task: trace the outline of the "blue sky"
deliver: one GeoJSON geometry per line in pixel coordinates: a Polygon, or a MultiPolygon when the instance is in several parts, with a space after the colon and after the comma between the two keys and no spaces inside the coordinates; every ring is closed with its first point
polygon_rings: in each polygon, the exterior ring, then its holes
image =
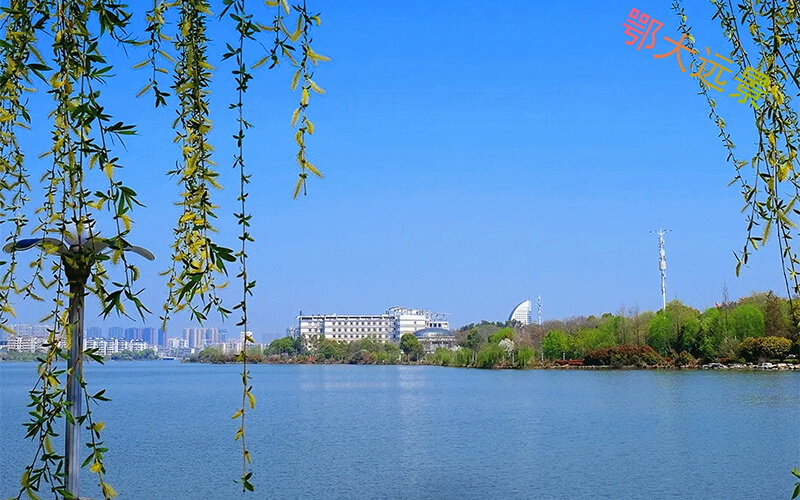
{"type": "MultiPolygon", "coordinates": [[[[249,269],[258,283],[251,305],[252,330],[269,338],[282,333],[301,309],[305,313],[378,313],[397,305],[449,313],[452,326],[483,320],[505,320],[514,304],[541,295],[545,320],[618,311],[622,305],[656,311],[661,303],[657,237],[649,232],[662,225],[672,230],[667,237],[667,296],[701,309],[720,301],[724,282],[731,298],[771,289],[785,295],[776,245],[770,244],[753,256],[750,265],[736,278],[734,253],[744,244],[743,200],[735,186],[727,187],[734,174],[695,81],[679,69],[676,58],[654,59],[672,48],[662,37],[679,39],[677,18],[666,2],[529,2],[509,0],[480,3],[410,1],[400,2],[310,2],[322,15],[322,25],[314,35],[314,47],[334,60],[319,67],[315,79],[328,93],[313,97],[309,113],[317,128],[309,143],[309,159],[323,171],[326,179],[310,181],[308,196],[290,199],[297,172],[290,116],[300,96],[289,92],[290,68],[259,70],[247,98],[247,117],[257,126],[249,133],[245,158],[254,177],[249,200],[254,217],[249,269]],[[652,51],[628,46],[622,25],[633,7],[663,22],[652,51]]],[[[104,92],[111,113],[138,126],[139,134],[118,151],[125,167],[119,177],[138,192],[148,208],[137,210],[131,241],[149,247],[157,256],[156,263],[142,263],[145,302],[156,312],[165,298],[164,279],[157,274],[167,268],[178,188],[163,172],[173,167],[180,153],[171,142],[174,112],[151,109],[151,99],[134,97],[149,75],[129,68],[144,57],[144,52],[111,50],[117,76],[104,92]]],[[[221,244],[235,245],[236,174],[229,166],[233,154],[230,67],[219,62],[212,97],[213,140],[225,190],[217,194],[221,244]]],[[[725,92],[716,99],[744,158],[753,152],[752,111],[725,92]]],[[[685,1],[698,46],[726,55],[728,49],[706,2],[685,1]]],[[[32,100],[35,124],[26,139],[30,169],[40,173],[45,164],[35,156],[46,148],[48,99],[41,94],[32,100]]],[[[20,322],[36,322],[43,305],[16,302],[20,322]]],[[[214,24],[212,53],[218,60],[230,31],[214,24]]],[[[169,326],[172,337],[191,324],[180,315],[169,326]]],[[[237,282],[230,283],[229,305],[239,296],[237,282]]],[[[103,324],[89,305],[88,325],[103,324]]],[[[252,61],[260,58],[263,48],[251,46],[252,61]]],[[[103,325],[128,324],[128,320],[109,318],[103,325]]],[[[212,317],[209,325],[233,327],[212,317]]],[[[141,27],[143,14],[133,3],[141,27]]],[[[155,315],[146,324],[158,325],[155,315]]]]}

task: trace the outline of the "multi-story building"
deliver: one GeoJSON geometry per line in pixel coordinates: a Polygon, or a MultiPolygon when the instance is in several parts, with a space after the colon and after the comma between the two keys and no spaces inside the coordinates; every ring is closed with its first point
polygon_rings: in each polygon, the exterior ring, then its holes
{"type": "Polygon", "coordinates": [[[143,336],[144,328],[132,327],[124,329],[124,338],[127,340],[143,340],[143,336]]]}
{"type": "Polygon", "coordinates": [[[31,324],[14,324],[9,326],[14,333],[14,335],[21,336],[30,336],[43,338],[49,337],[49,331],[52,327],[51,325],[43,324],[29,325],[31,324]]]}
{"type": "Polygon", "coordinates": [[[519,304],[514,308],[509,316],[509,321],[517,321],[523,325],[527,325],[531,323],[531,310],[532,308],[530,300],[525,300],[519,304]]]}
{"type": "Polygon", "coordinates": [[[149,344],[158,346],[163,348],[167,348],[167,336],[165,330],[158,329],[151,327],[145,327],[142,331],[142,339],[149,344]]]}
{"type": "MultiPolygon", "coordinates": [[[[157,349],[157,347],[140,340],[115,339],[97,338],[83,338],[83,349],[97,349],[97,353],[104,356],[117,353],[126,350],[136,352],[142,351],[148,349],[157,349]]],[[[29,335],[15,335],[8,342],[7,348],[9,351],[32,352],[44,352],[48,349],[43,345],[47,342],[46,338],[29,335]]],[[[65,341],[62,339],[60,343],[60,348],[66,348],[65,341]]]]}
{"type": "Polygon", "coordinates": [[[151,327],[146,327],[142,329],[142,340],[150,344],[157,345],[158,338],[156,329],[151,327]]]}
{"type": "Polygon", "coordinates": [[[43,324],[29,325],[31,324],[13,324],[9,326],[13,333],[9,334],[3,330],[0,336],[0,340],[7,341],[7,349],[28,352],[37,352],[45,350],[41,346],[46,342],[50,334],[51,325],[43,324]]]}
{"type": "Polygon", "coordinates": [[[421,310],[416,310],[394,307],[385,313],[374,315],[302,315],[298,316],[298,329],[292,329],[292,333],[306,338],[321,335],[328,339],[339,341],[351,341],[371,338],[381,341],[390,341],[399,342],[401,335],[432,327],[448,329],[449,325],[443,315],[421,310]]]}
{"type": "Polygon", "coordinates": [[[457,348],[457,339],[450,331],[442,328],[431,327],[415,332],[414,335],[420,342],[427,353],[431,353],[440,348],[449,349],[453,349],[457,348]]]}
{"type": "Polygon", "coordinates": [[[14,335],[8,340],[7,349],[11,351],[28,352],[32,353],[39,352],[43,352],[47,349],[43,347],[43,344],[47,342],[47,338],[29,335],[14,335]]]}
{"type": "Polygon", "coordinates": [[[149,344],[143,340],[133,339],[127,339],[85,338],[83,342],[85,350],[90,348],[97,349],[98,354],[105,356],[125,351],[139,352],[148,349],[158,350],[157,346],[149,344]]]}
{"type": "Polygon", "coordinates": [[[398,307],[389,308],[388,314],[392,317],[393,323],[392,335],[391,339],[396,342],[399,342],[402,335],[408,333],[412,334],[417,331],[427,328],[449,329],[449,324],[443,314],[434,313],[424,310],[415,310],[398,307]]]}
{"type": "Polygon", "coordinates": [[[187,340],[188,347],[193,348],[200,348],[220,343],[220,339],[219,330],[216,328],[209,328],[198,327],[194,328],[184,328],[184,339],[187,340]]]}
{"type": "Polygon", "coordinates": [[[183,338],[169,338],[167,342],[167,349],[179,349],[188,348],[188,341],[183,338]]]}
{"type": "Polygon", "coordinates": [[[390,339],[393,320],[388,313],[377,315],[325,315],[299,316],[299,334],[304,337],[324,335],[327,339],[349,341],[358,340],[366,338],[373,338],[384,341],[390,339]]]}

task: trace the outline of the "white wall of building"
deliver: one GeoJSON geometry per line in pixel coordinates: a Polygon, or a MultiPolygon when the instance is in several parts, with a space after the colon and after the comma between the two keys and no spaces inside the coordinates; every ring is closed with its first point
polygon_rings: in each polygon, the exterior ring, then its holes
{"type": "Polygon", "coordinates": [[[321,315],[299,316],[297,332],[300,336],[309,337],[323,335],[327,339],[350,342],[367,338],[371,338],[381,341],[391,341],[398,342],[404,333],[412,333],[425,328],[433,327],[449,329],[449,323],[444,319],[443,315],[431,313],[424,310],[414,310],[402,308],[393,308],[383,314],[375,315],[321,315]]]}

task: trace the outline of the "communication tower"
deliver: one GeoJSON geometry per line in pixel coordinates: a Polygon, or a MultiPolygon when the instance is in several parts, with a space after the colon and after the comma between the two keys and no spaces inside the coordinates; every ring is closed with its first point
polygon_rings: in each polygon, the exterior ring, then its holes
{"type": "Polygon", "coordinates": [[[541,296],[537,296],[538,316],[538,324],[541,325],[542,323],[542,312],[541,307],[542,305],[541,296]]]}
{"type": "Polygon", "coordinates": [[[657,231],[650,231],[650,233],[654,233],[659,235],[659,268],[661,276],[662,309],[665,310],[666,306],[666,286],[665,282],[666,272],[666,265],[664,245],[664,235],[671,230],[661,228],[657,231]]]}

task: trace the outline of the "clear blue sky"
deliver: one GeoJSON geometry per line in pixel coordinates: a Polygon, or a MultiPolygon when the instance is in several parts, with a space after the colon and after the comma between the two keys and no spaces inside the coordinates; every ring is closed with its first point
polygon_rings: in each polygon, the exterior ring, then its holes
{"type": "MultiPolygon", "coordinates": [[[[249,208],[254,214],[250,269],[258,284],[251,305],[252,328],[258,337],[282,334],[301,309],[305,313],[378,313],[397,305],[449,313],[453,327],[482,320],[505,320],[514,304],[541,294],[545,319],[619,311],[621,305],[654,311],[660,307],[657,237],[648,232],[662,225],[667,228],[668,296],[702,309],[720,301],[724,282],[731,298],[771,289],[785,295],[776,244],[759,251],[737,279],[733,254],[744,243],[743,199],[736,188],[726,186],[734,176],[695,81],[680,71],[676,58],[653,59],[672,48],[662,36],[678,39],[678,20],[667,2],[531,2],[508,0],[480,3],[412,0],[401,2],[309,2],[322,13],[322,25],[313,37],[316,50],[334,59],[318,68],[315,80],[328,91],[325,96],[313,95],[309,114],[317,129],[309,144],[310,160],[324,171],[325,180],[311,180],[308,197],[290,199],[297,172],[290,118],[299,96],[289,92],[290,69],[259,70],[247,98],[247,118],[256,124],[247,141],[247,163],[253,175],[249,208]],[[653,50],[628,46],[622,25],[633,6],[664,23],[653,50]]],[[[153,250],[157,262],[141,264],[146,303],[157,313],[165,297],[165,280],[157,274],[167,268],[179,189],[165,174],[180,154],[171,142],[173,111],[151,110],[151,99],[134,97],[149,75],[129,68],[145,56],[131,51],[128,59],[115,50],[116,77],[105,91],[109,112],[138,125],[139,134],[118,151],[126,168],[119,174],[148,207],[134,213],[136,224],[130,239],[153,250]]],[[[213,96],[214,144],[225,190],[218,193],[220,241],[233,247],[237,241],[233,214],[237,180],[229,162],[233,155],[230,66],[219,62],[213,96]]],[[[706,2],[685,2],[699,47],[726,54],[728,49],[706,2]]],[[[752,152],[751,111],[725,92],[717,100],[744,156],[752,152]]],[[[45,166],[35,156],[46,147],[49,126],[42,121],[50,103],[42,93],[32,101],[36,122],[27,138],[29,167],[40,173],[45,166]]],[[[20,322],[36,322],[43,305],[16,301],[20,322]]],[[[212,27],[214,58],[222,52],[222,27],[212,27]]],[[[170,335],[177,337],[189,321],[180,315],[170,324],[170,335]]],[[[230,283],[230,305],[239,294],[237,282],[230,283]]],[[[249,50],[253,61],[261,57],[262,49],[254,44],[249,50]]],[[[128,320],[109,318],[104,325],[128,325],[128,320]]],[[[91,309],[86,324],[102,324],[91,309]]],[[[212,318],[209,325],[235,327],[212,318]]],[[[147,324],[158,325],[157,314],[147,324]]],[[[137,12],[140,27],[144,9],[137,12]]]]}

